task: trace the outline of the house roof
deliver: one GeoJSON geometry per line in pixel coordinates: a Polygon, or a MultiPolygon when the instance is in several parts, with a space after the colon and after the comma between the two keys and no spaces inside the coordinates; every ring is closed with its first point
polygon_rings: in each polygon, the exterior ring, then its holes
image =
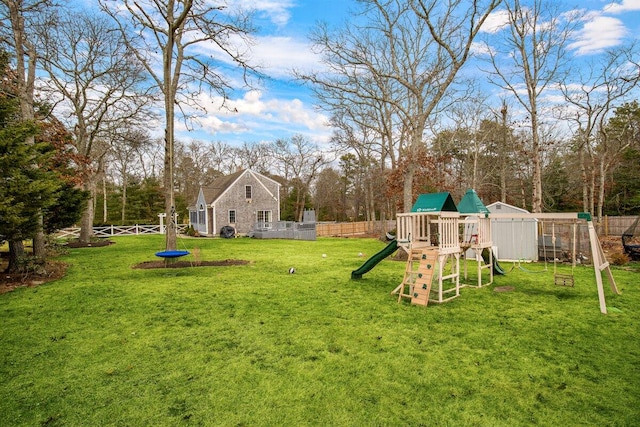
{"type": "Polygon", "coordinates": [[[475,190],[471,189],[468,189],[463,197],[458,204],[458,211],[463,214],[487,214],[491,211],[486,207],[477,194],[475,190]]]}
{"type": "Polygon", "coordinates": [[[209,206],[222,196],[224,192],[228,189],[245,173],[250,173],[255,176],[270,180],[280,186],[281,184],[268,177],[265,176],[249,169],[242,169],[232,174],[219,177],[214,180],[208,187],[201,187],[205,201],[209,206]]]}
{"type": "Polygon", "coordinates": [[[412,208],[412,212],[439,212],[443,211],[452,212],[457,212],[457,208],[449,192],[441,192],[439,193],[431,193],[419,195],[412,208]]]}
{"type": "Polygon", "coordinates": [[[210,185],[206,187],[202,187],[202,189],[205,201],[208,205],[212,203],[222,195],[224,191],[230,187],[246,170],[240,170],[232,174],[219,177],[214,180],[210,185]]]}

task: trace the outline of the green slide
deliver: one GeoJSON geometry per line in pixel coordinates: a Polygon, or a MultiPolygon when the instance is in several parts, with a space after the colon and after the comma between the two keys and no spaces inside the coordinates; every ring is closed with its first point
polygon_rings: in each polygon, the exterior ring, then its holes
{"type": "MultiPolygon", "coordinates": [[[[494,254],[493,255],[493,270],[494,274],[503,275],[507,274],[503,268],[502,268],[494,254]]],[[[489,251],[492,250],[488,248],[484,248],[482,252],[482,256],[485,263],[489,263],[489,251]]]]}
{"type": "Polygon", "coordinates": [[[398,245],[396,240],[392,240],[387,246],[377,253],[368,259],[361,267],[356,270],[352,271],[351,275],[351,279],[361,279],[363,274],[367,273],[381,261],[387,257],[392,254],[398,249],[398,245]]]}

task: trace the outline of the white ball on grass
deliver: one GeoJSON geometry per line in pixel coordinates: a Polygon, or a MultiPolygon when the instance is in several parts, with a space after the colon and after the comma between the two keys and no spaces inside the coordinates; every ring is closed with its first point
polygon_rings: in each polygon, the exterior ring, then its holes
{"type": "Polygon", "coordinates": [[[322,254],[322,257],[325,258],[328,256],[326,254],[322,254]]]}
{"type": "Polygon", "coordinates": [[[290,273],[288,274],[294,274],[296,271],[294,267],[291,267],[288,272],[290,273]]]}

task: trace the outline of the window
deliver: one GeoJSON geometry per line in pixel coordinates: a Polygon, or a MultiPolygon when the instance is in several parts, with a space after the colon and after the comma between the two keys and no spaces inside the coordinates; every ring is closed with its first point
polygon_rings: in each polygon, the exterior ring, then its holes
{"type": "Polygon", "coordinates": [[[245,188],[245,193],[246,199],[251,199],[252,197],[252,186],[250,185],[246,185],[245,188]]]}
{"type": "Polygon", "coordinates": [[[200,204],[199,207],[198,212],[198,216],[197,223],[200,224],[204,224],[205,222],[205,209],[203,204],[200,204]]]}
{"type": "Polygon", "coordinates": [[[229,210],[228,221],[229,219],[229,224],[235,224],[236,222],[236,210],[229,210]]]}
{"type": "Polygon", "coordinates": [[[272,222],[272,212],[270,211],[264,210],[266,211],[257,211],[257,221],[260,222],[268,223],[272,222]]]}

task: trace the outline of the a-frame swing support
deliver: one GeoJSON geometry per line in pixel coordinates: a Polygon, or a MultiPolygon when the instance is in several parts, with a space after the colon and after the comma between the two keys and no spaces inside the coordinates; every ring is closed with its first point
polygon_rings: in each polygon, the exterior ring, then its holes
{"type": "Polygon", "coordinates": [[[602,276],[602,272],[605,271],[612,291],[616,294],[621,294],[618,290],[610,268],[610,264],[606,259],[599,240],[590,214],[582,212],[583,213],[517,213],[501,214],[493,213],[489,214],[489,218],[518,219],[559,220],[574,221],[585,220],[587,225],[592,257],[601,313],[607,314],[607,310],[604,292],[602,276]]]}

